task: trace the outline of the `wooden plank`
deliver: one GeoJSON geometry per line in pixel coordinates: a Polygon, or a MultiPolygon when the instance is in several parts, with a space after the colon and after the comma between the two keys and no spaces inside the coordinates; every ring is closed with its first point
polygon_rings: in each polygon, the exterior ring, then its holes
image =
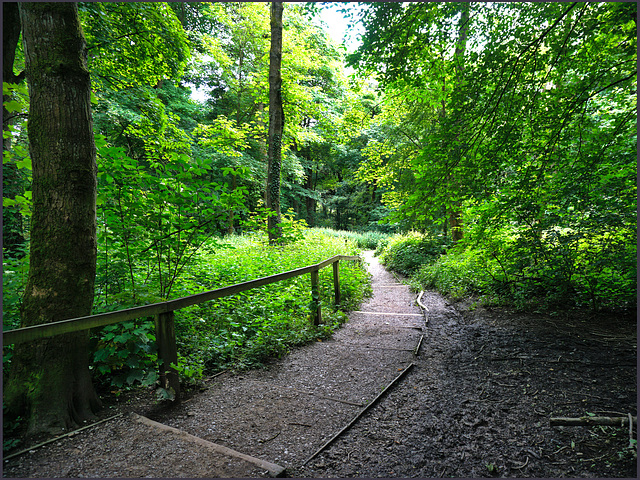
{"type": "MultiPolygon", "coordinates": [[[[575,418],[571,417],[554,417],[550,418],[550,426],[587,426],[592,425],[615,426],[629,426],[629,417],[620,417],[584,416],[575,418]]],[[[637,417],[632,417],[633,424],[637,424],[637,417]]]]}
{"type": "Polygon", "coordinates": [[[340,290],[339,279],[339,261],[336,261],[333,265],[333,272],[334,294],[334,304],[337,308],[341,302],[340,290]]]}
{"type": "Polygon", "coordinates": [[[358,311],[354,311],[351,313],[356,313],[372,315],[391,316],[412,316],[423,317],[423,314],[405,313],[380,312],[358,311]]]}
{"type": "Polygon", "coordinates": [[[242,459],[268,471],[272,477],[280,477],[285,475],[285,467],[254,457],[242,453],[227,447],[205,440],[173,427],[168,426],[154,421],[148,418],[131,412],[132,419],[137,422],[160,430],[166,432],[170,432],[186,440],[205,447],[217,453],[242,459]]]}
{"type": "Polygon", "coordinates": [[[255,288],[302,275],[329,265],[339,260],[359,260],[361,257],[337,255],[317,264],[308,266],[274,275],[225,287],[178,299],[128,309],[69,319],[38,325],[3,331],[3,346],[27,342],[43,338],[95,328],[145,317],[151,317],[215,299],[243,292],[255,288]]]}
{"type": "Polygon", "coordinates": [[[319,270],[311,270],[311,294],[312,298],[311,305],[311,313],[312,323],[317,326],[321,323],[321,309],[319,293],[319,270]]]}
{"type": "Polygon", "coordinates": [[[155,317],[156,336],[156,341],[158,348],[158,358],[160,365],[160,386],[168,391],[173,390],[174,397],[174,401],[180,401],[180,382],[178,374],[171,364],[177,365],[178,361],[175,331],[174,312],[169,312],[160,314],[155,317]]]}
{"type": "Polygon", "coordinates": [[[164,302],[112,312],[108,312],[89,316],[75,318],[44,324],[4,331],[3,334],[3,346],[7,345],[27,342],[39,339],[113,324],[145,317],[152,317],[158,314],[169,311],[164,302]]]}

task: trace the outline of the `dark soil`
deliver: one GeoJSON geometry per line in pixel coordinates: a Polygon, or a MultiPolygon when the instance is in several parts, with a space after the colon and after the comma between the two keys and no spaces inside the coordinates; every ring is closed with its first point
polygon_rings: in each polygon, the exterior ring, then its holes
{"type": "MultiPolygon", "coordinates": [[[[154,403],[152,392],[141,391],[110,403],[102,417],[133,411],[206,440],[286,467],[289,477],[579,477],[637,478],[637,453],[626,427],[550,427],[549,418],[559,416],[577,417],[592,414],[607,416],[637,415],[637,335],[635,318],[578,312],[556,315],[535,315],[475,307],[471,301],[452,304],[436,292],[426,292],[421,301],[428,309],[427,325],[414,295],[367,254],[373,279],[374,295],[331,340],[307,346],[274,361],[264,370],[222,375],[207,381],[204,389],[171,408],[154,403]],[[371,403],[412,362],[414,366],[324,450],[317,451],[371,403]],[[424,335],[417,357],[413,352],[424,335]]],[[[268,472],[242,460],[213,453],[181,436],[142,426],[125,415],[3,462],[4,477],[261,477],[268,472]]]]}

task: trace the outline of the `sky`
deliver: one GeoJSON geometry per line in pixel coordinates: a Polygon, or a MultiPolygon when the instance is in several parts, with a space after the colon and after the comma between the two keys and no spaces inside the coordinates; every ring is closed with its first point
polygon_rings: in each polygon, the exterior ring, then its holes
{"type": "MultiPolygon", "coordinates": [[[[327,24],[327,33],[338,43],[342,43],[347,27],[347,22],[341,13],[337,11],[338,5],[342,6],[343,2],[322,2],[320,18],[327,24]],[[329,5],[334,3],[334,6],[329,5]]],[[[359,43],[356,39],[357,35],[365,32],[363,28],[359,23],[353,32],[351,32],[350,40],[346,45],[348,53],[352,53],[356,49],[359,43]]]]}

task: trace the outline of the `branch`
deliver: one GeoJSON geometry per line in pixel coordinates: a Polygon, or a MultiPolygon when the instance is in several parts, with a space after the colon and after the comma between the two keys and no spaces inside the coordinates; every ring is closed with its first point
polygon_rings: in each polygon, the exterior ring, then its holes
{"type": "Polygon", "coordinates": [[[186,228],[182,228],[175,231],[167,234],[159,238],[155,239],[151,245],[140,252],[139,251],[139,255],[145,253],[151,249],[163,240],[187,230],[198,229],[212,222],[214,220],[209,218],[209,220],[194,226],[186,228]]]}
{"type": "Polygon", "coordinates": [[[592,97],[600,93],[605,90],[618,84],[626,81],[631,79],[635,76],[637,75],[637,70],[636,70],[628,76],[619,80],[616,81],[600,89],[593,93],[590,97],[592,97]]]}
{"type": "MultiPolygon", "coordinates": [[[[624,426],[629,425],[629,416],[619,417],[607,417],[586,416],[575,418],[567,417],[554,417],[550,418],[550,426],[588,426],[593,425],[616,426],[624,426]]],[[[632,417],[633,424],[637,424],[637,417],[632,417]]]]}

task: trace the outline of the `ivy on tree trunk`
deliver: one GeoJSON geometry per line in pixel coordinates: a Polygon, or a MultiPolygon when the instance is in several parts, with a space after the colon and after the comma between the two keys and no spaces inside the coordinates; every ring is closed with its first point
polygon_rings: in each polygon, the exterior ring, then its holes
{"type": "MultiPolygon", "coordinates": [[[[28,136],[33,168],[33,201],[29,275],[24,294],[21,315],[23,327],[90,315],[92,310],[96,269],[96,157],[90,101],[90,78],[86,63],[86,43],[79,23],[76,3],[20,3],[20,10],[30,102],[28,136]]],[[[28,433],[54,432],[72,427],[92,417],[102,405],[92,385],[88,364],[89,332],[85,331],[17,345],[14,351],[9,381],[4,391],[9,415],[21,415],[28,422],[28,433]]]]}
{"type": "Polygon", "coordinates": [[[280,202],[280,184],[282,136],[284,123],[284,117],[282,101],[282,83],[281,70],[282,54],[283,2],[272,2],[271,9],[271,39],[269,77],[269,119],[268,142],[268,170],[266,196],[266,206],[272,213],[268,219],[269,244],[277,243],[282,235],[281,227],[280,202]]]}

